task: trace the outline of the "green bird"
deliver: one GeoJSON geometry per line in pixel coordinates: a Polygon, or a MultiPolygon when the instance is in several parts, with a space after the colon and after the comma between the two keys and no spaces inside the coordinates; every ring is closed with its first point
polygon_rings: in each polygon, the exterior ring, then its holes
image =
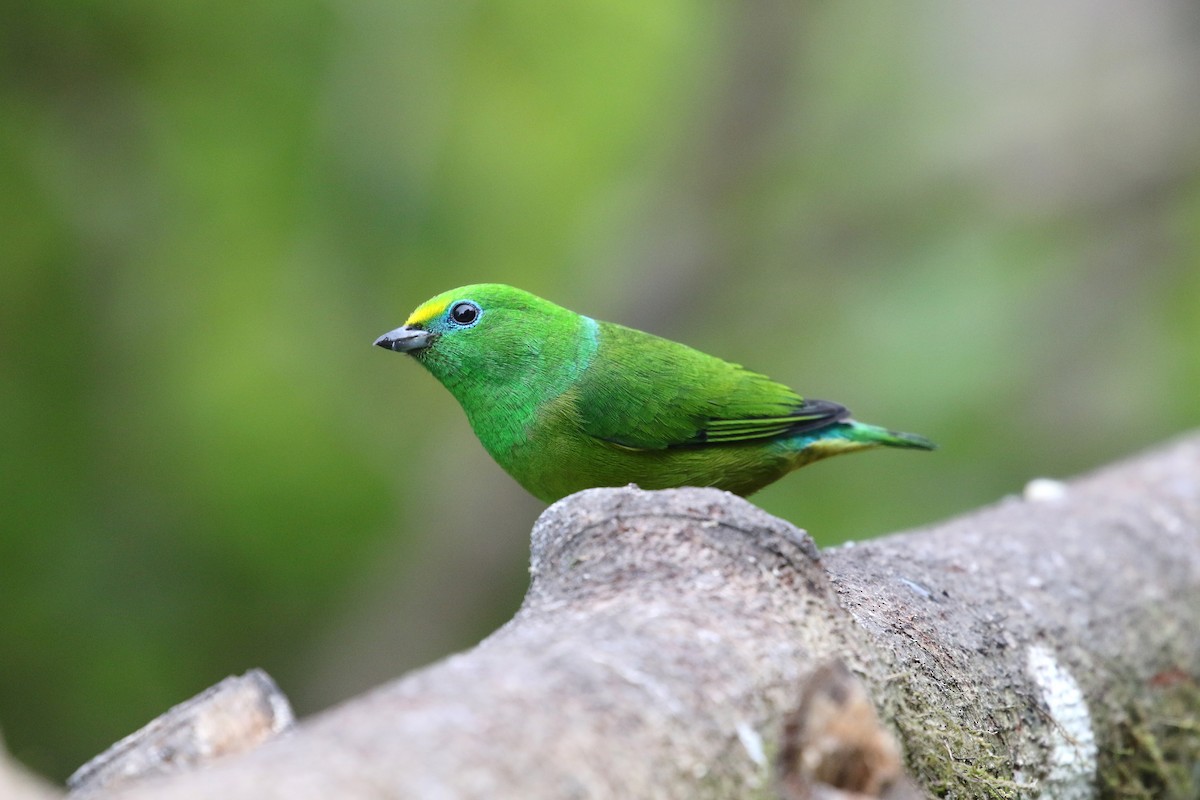
{"type": "Polygon", "coordinates": [[[881,446],[932,450],[933,443],[918,435],[897,432],[851,420],[848,410],[837,403],[808,399],[766,377],[674,341],[575,313],[527,292],[503,284],[475,284],[441,293],[418,307],[403,325],[377,338],[374,345],[413,356],[460,402],[478,439],[491,456],[530,493],[548,503],[585,488],[634,484],[646,489],[708,485],[746,496],[800,467],[825,457],[881,446]]]}

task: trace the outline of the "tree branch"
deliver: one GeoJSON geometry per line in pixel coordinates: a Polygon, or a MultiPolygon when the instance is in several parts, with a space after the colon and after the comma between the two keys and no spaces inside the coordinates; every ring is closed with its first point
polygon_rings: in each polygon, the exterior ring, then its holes
{"type": "Polygon", "coordinates": [[[7,800],[50,800],[61,797],[61,793],[45,782],[31,775],[22,767],[8,757],[4,750],[2,741],[0,741],[0,798],[7,800]]]}
{"type": "MultiPolygon", "coordinates": [[[[532,584],[517,617],[478,646],[308,720],[252,753],[120,794],[124,798],[528,798],[734,798],[771,794],[772,764],[784,731],[813,731],[810,708],[854,704],[841,684],[813,685],[839,673],[819,666],[834,659],[848,665],[900,740],[908,768],[925,791],[966,796],[1091,797],[1096,786],[1141,783],[1156,792],[1188,792],[1187,765],[1200,759],[1200,435],[1066,485],[1040,482],[1018,497],[939,526],[819,553],[805,534],[738,498],[713,490],[597,489],[575,495],[547,509],[532,533],[532,584]]],[[[785,743],[787,785],[819,797],[837,770],[798,774],[816,753],[812,734],[785,743]]],[[[885,793],[903,780],[863,782],[885,793]]]]}

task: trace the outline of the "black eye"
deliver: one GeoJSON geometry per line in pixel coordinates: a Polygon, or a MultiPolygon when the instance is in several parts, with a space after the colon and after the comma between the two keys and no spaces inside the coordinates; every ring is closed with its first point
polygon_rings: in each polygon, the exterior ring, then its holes
{"type": "Polygon", "coordinates": [[[478,318],[480,311],[479,307],[475,303],[468,301],[462,301],[457,303],[451,308],[450,315],[451,320],[457,324],[465,326],[474,323],[478,318]]]}

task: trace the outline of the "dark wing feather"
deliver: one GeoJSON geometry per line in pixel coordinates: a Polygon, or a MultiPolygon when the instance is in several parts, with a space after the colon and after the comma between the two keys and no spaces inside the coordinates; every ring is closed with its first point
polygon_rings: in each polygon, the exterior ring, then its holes
{"type": "Polygon", "coordinates": [[[838,404],[821,400],[803,400],[789,415],[776,417],[710,420],[703,429],[701,443],[737,442],[756,439],[789,437],[801,433],[822,429],[848,417],[850,411],[838,404]]]}

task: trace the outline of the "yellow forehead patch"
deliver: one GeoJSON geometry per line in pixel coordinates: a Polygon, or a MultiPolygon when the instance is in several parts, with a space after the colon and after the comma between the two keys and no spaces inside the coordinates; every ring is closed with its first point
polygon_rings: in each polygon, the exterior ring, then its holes
{"type": "Polygon", "coordinates": [[[406,321],[404,325],[415,325],[424,323],[442,314],[449,304],[449,299],[435,299],[428,301],[416,309],[409,317],[406,321]]]}

